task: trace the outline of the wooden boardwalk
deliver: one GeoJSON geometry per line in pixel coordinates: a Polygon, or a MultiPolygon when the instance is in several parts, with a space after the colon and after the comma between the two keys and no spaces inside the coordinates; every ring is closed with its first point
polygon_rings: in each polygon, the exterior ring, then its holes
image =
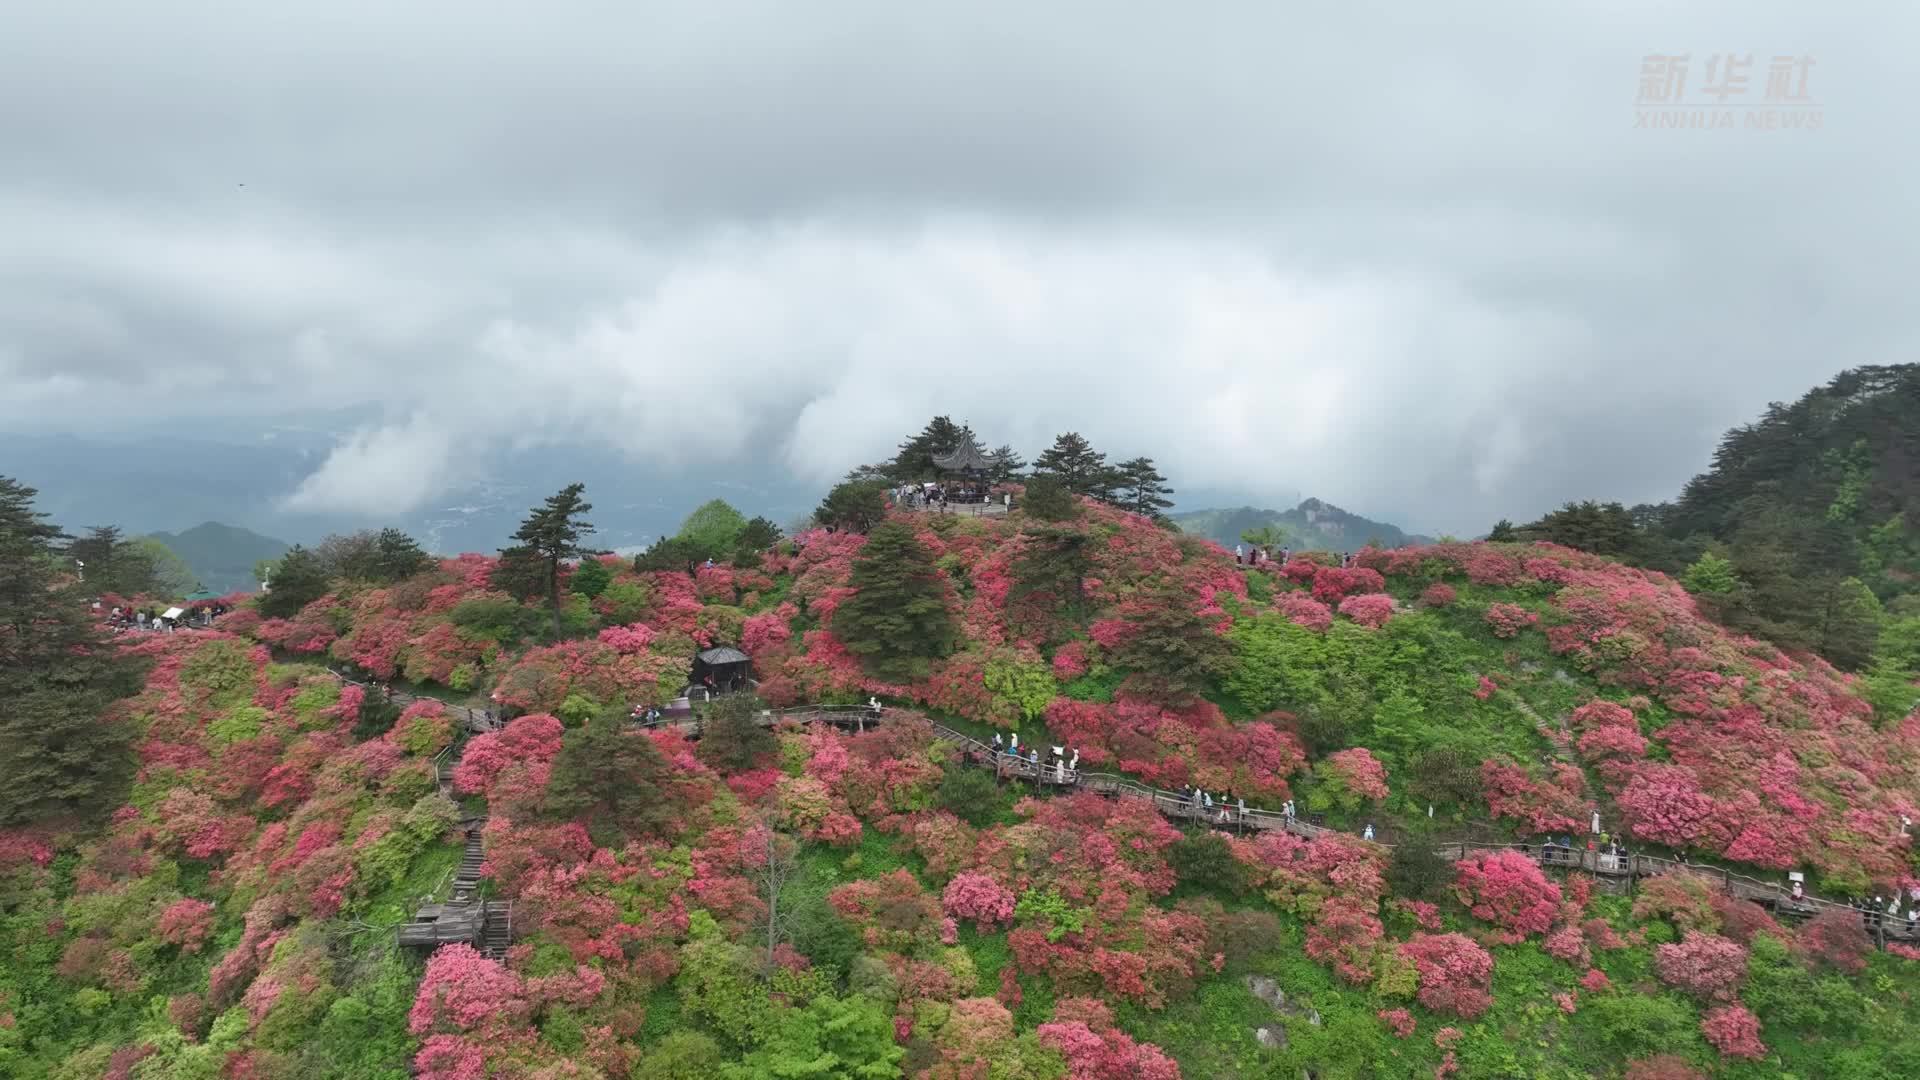
{"type": "MultiPolygon", "coordinates": [[[[1730,896],[1759,904],[1788,919],[1807,919],[1834,908],[1859,915],[1863,931],[1883,946],[1887,941],[1920,942],[1920,926],[1910,927],[1906,919],[1857,909],[1848,904],[1808,895],[1795,901],[1784,884],[1756,879],[1724,868],[1641,854],[1618,855],[1553,846],[1460,842],[1443,845],[1436,852],[1453,862],[1477,852],[1517,851],[1548,870],[1581,870],[1601,878],[1630,882],[1676,872],[1689,872],[1717,885],[1730,896]]],[[[991,745],[943,725],[931,723],[934,735],[959,747],[962,761],[977,767],[992,768],[1000,778],[1018,779],[1056,790],[1083,790],[1107,796],[1148,799],[1169,820],[1212,828],[1254,832],[1283,831],[1307,839],[1338,831],[1270,810],[1250,807],[1242,814],[1236,805],[1197,806],[1183,794],[1155,788],[1119,774],[1064,769],[1044,760],[1037,762],[995,750],[991,745]]],[[[861,726],[884,721],[888,709],[877,714],[865,706],[804,706],[762,714],[771,718],[801,722],[816,720],[849,727],[855,713],[861,726]]],[[[1393,845],[1374,840],[1389,851],[1393,845]]]]}
{"type": "MultiPolygon", "coordinates": [[[[1864,932],[1883,947],[1887,941],[1920,942],[1920,926],[1910,927],[1906,919],[1858,909],[1849,904],[1805,894],[1796,901],[1782,882],[1761,880],[1719,867],[1642,854],[1619,855],[1542,845],[1457,842],[1436,849],[1444,857],[1455,861],[1476,852],[1517,851],[1549,870],[1580,870],[1604,879],[1631,882],[1674,872],[1689,872],[1716,884],[1728,895],[1762,905],[1783,917],[1803,920],[1833,909],[1859,914],[1864,932]]],[[[1094,792],[1104,796],[1148,799],[1163,816],[1180,823],[1241,832],[1284,831],[1308,840],[1337,830],[1251,805],[1243,814],[1236,805],[1199,806],[1181,793],[1158,789],[1119,774],[1067,768],[1051,761],[1017,757],[949,727],[928,722],[935,736],[958,747],[965,764],[994,770],[998,779],[1026,781],[1041,789],[1094,792]]],[[[805,705],[761,712],[761,724],[820,722],[856,732],[885,721],[892,710],[861,705],[805,705]]],[[[469,735],[498,730],[504,723],[494,713],[441,703],[461,719],[469,735]]],[[[702,721],[696,716],[667,716],[648,723],[635,723],[640,728],[674,727],[697,739],[702,721]]],[[[434,763],[443,789],[451,793],[451,763],[444,755],[434,763]]],[[[395,703],[419,701],[419,696],[396,693],[389,695],[395,703]]],[[[1390,850],[1393,844],[1373,841],[1390,850]]]]}

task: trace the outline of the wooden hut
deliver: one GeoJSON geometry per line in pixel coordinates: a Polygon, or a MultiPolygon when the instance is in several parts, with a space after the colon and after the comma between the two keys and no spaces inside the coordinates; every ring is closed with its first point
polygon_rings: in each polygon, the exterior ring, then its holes
{"type": "Polygon", "coordinates": [[[694,691],[705,689],[713,693],[744,691],[750,687],[750,658],[738,649],[728,646],[718,646],[698,653],[694,659],[691,675],[691,686],[694,691]]]}

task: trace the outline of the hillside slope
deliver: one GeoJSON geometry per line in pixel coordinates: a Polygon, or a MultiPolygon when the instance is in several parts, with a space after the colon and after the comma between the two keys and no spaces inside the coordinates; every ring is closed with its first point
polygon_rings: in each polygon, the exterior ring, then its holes
{"type": "MultiPolygon", "coordinates": [[[[962,1077],[1531,1076],[1658,1075],[1907,1077],[1920,1063],[1920,952],[1872,952],[1856,922],[1791,928],[1699,881],[1661,879],[1628,899],[1583,874],[1552,881],[1517,856],[1423,866],[1421,826],[1487,841],[1584,830],[1591,809],[1640,851],[1688,852],[1772,877],[1799,867],[1816,893],[1861,893],[1919,884],[1900,819],[1920,806],[1920,716],[1876,717],[1843,675],[1714,626],[1668,578],[1555,547],[1456,543],[1362,553],[1351,570],[1301,558],[1278,570],[1241,569],[1215,545],[1088,502],[1067,522],[894,515],[952,633],[889,680],[866,674],[862,621],[841,616],[875,574],[867,536],[815,531],[781,543],[751,567],[575,576],[556,643],[546,611],[490,589],[495,560],[467,555],[393,588],[344,587],[283,621],[236,609],[214,631],[138,640],[158,665],[118,718],[140,730],[140,781],[105,835],[0,837],[6,918],[0,1062],[18,1076],[678,1076],[771,1077],[827,1060],[826,1075],[962,1077]],[[451,946],[424,963],[391,948],[391,926],[452,866],[454,804],[435,790],[431,760],[455,739],[453,716],[429,700],[396,717],[316,667],[322,660],[506,711],[512,723],[466,742],[452,783],[485,806],[489,888],[514,902],[519,943],[500,962],[451,946]],[[1181,832],[1141,800],[1044,795],[963,766],[912,710],[983,736],[997,729],[1168,788],[1189,784],[1405,843],[1393,851],[1342,832],[1312,839],[1181,832]],[[672,696],[697,649],[724,642],[749,652],[769,704],[886,700],[902,708],[862,735],[813,726],[759,739],[719,724],[697,747],[674,729],[619,735],[594,718],[672,696]]],[[[901,626],[885,647],[914,649],[925,627],[901,626]]]]}
{"type": "Polygon", "coordinates": [[[1393,547],[1432,542],[1430,538],[1407,533],[1395,525],[1374,521],[1311,497],[1292,509],[1284,511],[1246,507],[1189,511],[1169,515],[1183,531],[1207,538],[1230,549],[1241,542],[1242,533],[1268,526],[1282,530],[1286,538],[1281,545],[1297,550],[1354,551],[1366,546],[1393,547]]]}

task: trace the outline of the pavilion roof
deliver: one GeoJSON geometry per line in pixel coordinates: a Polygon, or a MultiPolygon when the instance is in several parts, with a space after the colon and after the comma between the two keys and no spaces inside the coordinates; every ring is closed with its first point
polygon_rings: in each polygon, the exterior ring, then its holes
{"type": "Polygon", "coordinates": [[[948,472],[986,471],[992,466],[989,456],[970,431],[963,431],[963,439],[959,445],[944,454],[935,455],[932,460],[936,467],[948,472]]]}
{"type": "Polygon", "coordinates": [[[738,649],[726,646],[719,646],[700,652],[697,658],[710,665],[717,665],[735,663],[748,662],[750,658],[738,649]]]}

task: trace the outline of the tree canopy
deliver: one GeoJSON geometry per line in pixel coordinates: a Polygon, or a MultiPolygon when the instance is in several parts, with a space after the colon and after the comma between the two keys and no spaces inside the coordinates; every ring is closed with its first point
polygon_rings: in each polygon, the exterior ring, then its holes
{"type": "Polygon", "coordinates": [[[598,841],[613,843],[659,832],[678,815],[667,780],[673,768],[648,735],[629,728],[622,713],[603,713],[566,732],[542,801],[542,809],[554,819],[582,821],[598,841]]]}
{"type": "Polygon", "coordinates": [[[301,545],[296,545],[271,567],[267,588],[258,601],[260,613],[272,617],[292,617],[307,605],[325,595],[331,589],[331,581],[321,560],[313,551],[301,545]]]}
{"type": "Polygon", "coordinates": [[[90,589],[71,569],[71,559],[58,545],[66,537],[33,507],[36,490],[0,475],[0,827],[93,819],[123,803],[134,773],[133,732],[124,720],[109,714],[109,704],[139,689],[145,666],[118,651],[90,616],[90,589]]]}
{"type": "Polygon", "coordinates": [[[851,532],[865,533],[871,530],[885,517],[887,501],[887,485],[880,480],[842,482],[831,489],[814,513],[814,518],[819,524],[851,532]]]}
{"type": "Polygon", "coordinates": [[[1084,437],[1073,431],[1058,435],[1053,444],[1035,460],[1035,472],[1055,475],[1070,492],[1110,501],[1115,482],[1115,475],[1107,466],[1105,454],[1095,451],[1084,437]]]}
{"type": "Polygon", "coordinates": [[[583,517],[593,509],[583,498],[584,484],[574,483],[566,486],[532,511],[512,537],[518,543],[502,551],[503,561],[513,562],[525,577],[540,584],[540,590],[549,600],[556,638],[564,635],[559,584],[561,565],[566,561],[589,553],[580,541],[595,530],[583,517]]]}
{"type": "Polygon", "coordinates": [[[884,678],[904,680],[925,674],[929,661],[950,653],[956,632],[947,608],[947,582],[910,526],[894,520],[875,528],[853,563],[850,583],[855,592],[833,613],[833,633],[871,672],[884,678]]]}

